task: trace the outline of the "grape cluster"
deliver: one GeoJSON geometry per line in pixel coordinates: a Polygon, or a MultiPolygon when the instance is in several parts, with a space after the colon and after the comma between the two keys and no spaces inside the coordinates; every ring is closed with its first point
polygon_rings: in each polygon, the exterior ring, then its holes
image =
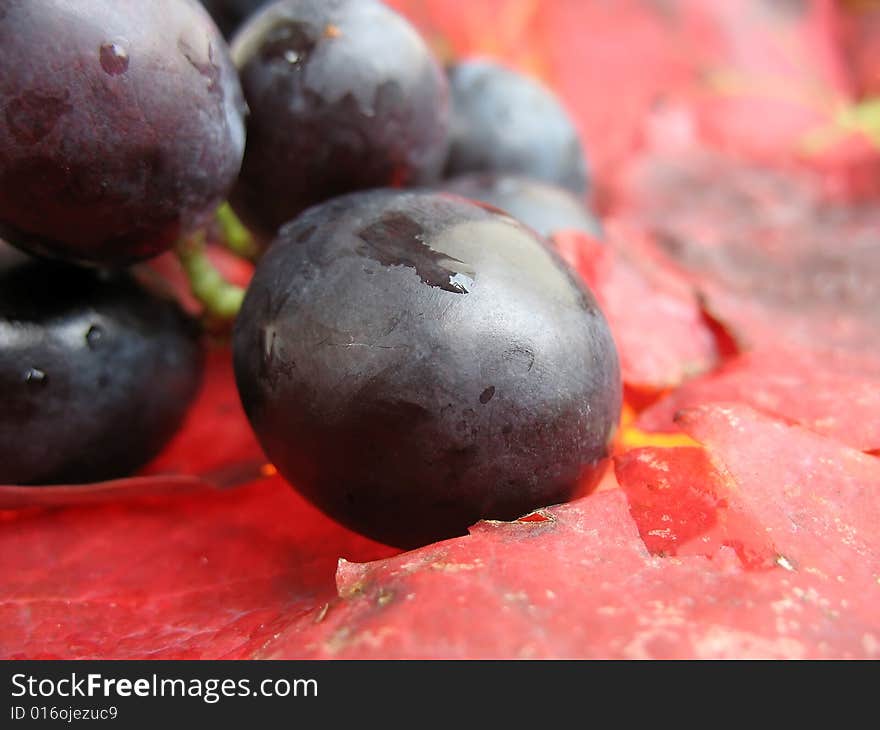
{"type": "Polygon", "coordinates": [[[538,82],[486,59],[464,59],[445,69],[420,34],[402,17],[378,0],[0,0],[0,235],[16,248],[0,245],[0,484],[79,483],[131,475],[158,453],[178,428],[197,390],[203,358],[198,324],[156,287],[140,263],[174,248],[209,321],[236,313],[232,341],[235,376],[244,409],[267,455],[292,485],[333,518],[387,543],[410,547],[460,533],[480,518],[508,519],[579,494],[598,479],[619,419],[621,388],[615,344],[590,292],[546,241],[560,228],[602,237],[601,226],[583,202],[590,186],[586,160],[573,124],[558,99],[538,82]],[[258,260],[246,293],[224,281],[205,252],[208,238],[258,260]]]}

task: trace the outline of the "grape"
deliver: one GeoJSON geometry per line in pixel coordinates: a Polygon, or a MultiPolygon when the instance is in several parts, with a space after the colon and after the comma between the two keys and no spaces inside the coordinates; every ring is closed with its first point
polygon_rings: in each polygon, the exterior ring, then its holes
{"type": "Polygon", "coordinates": [[[536,180],[522,177],[484,173],[473,173],[448,180],[440,185],[440,189],[493,206],[508,213],[547,238],[561,230],[576,230],[600,239],[604,237],[600,221],[577,198],[565,189],[536,180]]]}
{"type": "Polygon", "coordinates": [[[204,9],[193,0],[0,0],[0,210],[0,235],[21,248],[55,258],[107,265],[120,265],[157,254],[172,245],[178,235],[202,223],[228,192],[239,170],[244,145],[243,98],[225,43],[204,9]]]}
{"type": "Polygon", "coordinates": [[[374,0],[282,0],[260,11],[247,22],[233,41],[233,57],[238,67],[249,108],[248,141],[241,176],[231,199],[236,211],[262,238],[272,238],[280,226],[311,205],[343,193],[366,188],[425,184],[437,178],[447,153],[448,115],[448,89],[445,76],[421,37],[400,15],[374,0]]]}
{"type": "Polygon", "coordinates": [[[0,268],[4,268],[16,263],[22,262],[27,260],[30,258],[24,253],[1,240],[0,241],[0,268]]]}
{"type": "Polygon", "coordinates": [[[109,275],[47,262],[0,257],[0,410],[0,484],[81,483],[126,476],[151,459],[177,429],[199,384],[202,360],[196,329],[174,303],[149,294],[126,275],[109,275]]]}
{"type": "Polygon", "coordinates": [[[596,482],[616,426],[622,398],[617,354],[609,329],[589,290],[535,233],[510,217],[453,195],[382,190],[351,194],[310,209],[282,229],[257,268],[235,326],[233,348],[236,379],[244,408],[268,457],[291,484],[325,512],[354,529],[388,543],[409,547],[460,534],[480,518],[513,519],[535,508],[567,500],[596,482]]]}
{"type": "Polygon", "coordinates": [[[448,69],[453,109],[450,152],[444,176],[451,177],[473,172],[506,173],[534,178],[564,187],[583,197],[588,183],[587,163],[576,129],[563,106],[553,93],[533,79],[486,59],[473,59],[460,62],[448,69]]]}
{"type": "Polygon", "coordinates": [[[267,0],[201,0],[225,36],[229,37],[242,23],[248,17],[255,12],[258,8],[267,3],[267,0]]]}

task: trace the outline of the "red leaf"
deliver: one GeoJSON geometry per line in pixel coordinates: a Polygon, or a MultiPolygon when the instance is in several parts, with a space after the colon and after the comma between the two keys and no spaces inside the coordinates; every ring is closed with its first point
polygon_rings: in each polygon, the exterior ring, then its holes
{"type": "Polygon", "coordinates": [[[705,140],[720,148],[756,159],[778,162],[804,157],[808,134],[831,124],[839,107],[852,99],[852,86],[836,41],[838,14],[832,0],[815,0],[811,2],[781,3],[770,0],[744,0],[735,4],[686,0],[680,3],[685,34],[692,44],[693,61],[702,69],[700,94],[696,100],[697,112],[705,140]]]}
{"type": "MultiPolygon", "coordinates": [[[[342,563],[338,578],[339,597],[334,600],[330,577],[334,558],[388,554],[390,550],[355,537],[309,508],[277,479],[226,495],[32,513],[7,513],[0,539],[0,574],[6,576],[0,608],[0,653],[4,656],[346,656],[875,656],[877,554],[870,536],[880,522],[880,462],[809,433],[786,427],[744,408],[702,409],[688,417],[686,428],[705,442],[736,485],[726,491],[726,502],[745,516],[737,530],[744,548],[757,553],[772,539],[775,568],[757,574],[743,572],[724,547],[712,557],[650,558],[618,490],[606,491],[515,523],[485,523],[469,536],[365,566],[342,563]],[[749,533],[748,517],[761,525],[749,533]]],[[[683,484],[693,474],[702,480],[696,491],[712,496],[716,510],[723,508],[721,482],[691,449],[677,450],[693,468],[681,470],[678,457],[667,458],[670,479],[683,484]]]]}
{"type": "Polygon", "coordinates": [[[627,385],[643,390],[662,390],[679,385],[687,379],[709,370],[718,362],[719,354],[715,338],[689,283],[669,267],[663,268],[649,250],[650,243],[636,231],[623,229],[611,223],[607,225],[609,244],[603,244],[582,234],[570,232],[559,234],[555,240],[556,249],[583,277],[595,294],[609,322],[619,352],[623,379],[627,385]]]}
{"type": "MultiPolygon", "coordinates": [[[[876,449],[880,263],[877,208],[829,204],[826,198],[880,189],[880,155],[859,135],[842,129],[836,114],[871,84],[873,31],[844,26],[851,47],[835,44],[842,12],[829,1],[775,2],[537,0],[397,0],[447,52],[492,54],[538,76],[558,90],[573,111],[593,160],[603,205],[614,205],[607,246],[566,234],[556,242],[596,290],[619,344],[626,382],[649,401],[663,390],[682,386],[642,414],[639,427],[663,427],[677,408],[724,399],[738,402],[686,411],[678,425],[704,446],[623,452],[594,495],[507,523],[481,523],[467,536],[400,555],[347,531],[312,508],[272,474],[238,403],[227,350],[212,350],[203,391],[176,440],[137,479],[73,488],[25,490],[0,486],[1,504],[95,502],[71,507],[0,512],[0,657],[343,657],[880,657],[880,539],[880,460],[840,444],[876,449]],[[693,382],[731,352],[719,339],[722,328],[752,352],[693,382]],[[791,171],[794,162],[818,167],[823,176],[791,171]],[[241,489],[184,493],[195,488],[244,484],[241,489]],[[741,159],[699,151],[712,144],[741,159]],[[777,166],[776,172],[743,162],[743,158],[777,166]]],[[[644,435],[629,428],[620,449],[644,435]]],[[[248,271],[219,264],[245,282],[248,271]]],[[[174,279],[175,263],[155,264],[174,279]]]]}
{"type": "Polygon", "coordinates": [[[762,534],[761,525],[752,517],[738,508],[731,492],[731,487],[703,449],[694,446],[674,449],[636,449],[616,458],[616,478],[628,496],[631,512],[647,548],[654,555],[702,555],[715,558],[722,546],[733,548],[745,567],[752,569],[772,567],[777,559],[772,543],[762,534]]]}
{"type": "Polygon", "coordinates": [[[845,0],[843,4],[843,37],[841,46],[858,87],[859,96],[866,97],[873,95],[880,95],[880,6],[859,0],[845,0]]]}
{"type": "Polygon", "coordinates": [[[125,503],[60,510],[0,514],[0,656],[7,658],[242,658],[253,654],[296,616],[333,597],[333,569],[340,554],[364,559],[394,552],[347,531],[305,504],[279,477],[240,490],[194,497],[150,498],[125,503]]]}
{"type": "Polygon", "coordinates": [[[787,421],[795,422],[818,433],[833,437],[855,448],[865,451],[880,450],[880,386],[876,378],[855,373],[851,374],[830,368],[809,353],[776,350],[747,353],[716,372],[684,385],[642,413],[637,422],[639,428],[649,431],[671,432],[675,430],[674,417],[678,411],[713,402],[739,402],[787,421]]]}
{"type": "MultiPolygon", "coordinates": [[[[871,538],[880,517],[880,462],[820,437],[788,427],[744,409],[716,408],[691,413],[686,426],[710,445],[711,453],[729,468],[732,481],[725,494],[743,518],[738,527],[746,548],[773,546],[773,566],[758,572],[742,570],[727,548],[721,546],[711,560],[703,557],[651,558],[646,551],[619,490],[607,491],[543,512],[540,522],[481,523],[468,536],[367,565],[341,563],[337,576],[339,599],[288,628],[258,654],[265,657],[406,658],[445,657],[867,657],[880,655],[876,540],[871,538]]],[[[693,468],[699,461],[693,450],[676,450],[667,463],[671,472],[682,459],[693,468]]],[[[700,476],[709,470],[706,462],[693,472],[700,476]]]]}
{"type": "Polygon", "coordinates": [[[880,335],[877,307],[880,300],[880,211],[875,207],[825,203],[821,198],[821,179],[804,174],[793,176],[707,153],[695,152],[675,158],[647,159],[637,165],[628,185],[627,214],[649,228],[659,247],[693,284],[711,315],[726,326],[743,348],[804,350],[846,372],[880,374],[880,351],[874,345],[880,335]]]}
{"type": "Polygon", "coordinates": [[[683,413],[678,419],[684,430],[702,442],[724,467],[736,485],[736,501],[760,522],[787,568],[797,573],[800,579],[818,592],[845,597],[846,603],[872,621],[880,621],[880,546],[876,534],[880,521],[880,460],[806,431],[763,416],[745,406],[704,407],[683,413]]]}

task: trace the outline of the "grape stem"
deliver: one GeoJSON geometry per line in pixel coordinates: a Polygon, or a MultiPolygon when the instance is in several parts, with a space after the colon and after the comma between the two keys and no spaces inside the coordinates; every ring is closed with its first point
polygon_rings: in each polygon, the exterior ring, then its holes
{"type": "Polygon", "coordinates": [[[253,261],[258,257],[259,249],[253,236],[238,218],[229,203],[225,202],[216,210],[216,220],[221,232],[221,237],[226,246],[234,253],[240,257],[253,261]]]}
{"type": "Polygon", "coordinates": [[[193,296],[204,306],[206,314],[216,319],[227,320],[234,319],[240,309],[246,290],[227,281],[209,258],[205,243],[205,235],[203,231],[198,231],[180,240],[177,246],[177,256],[188,278],[193,296]]]}

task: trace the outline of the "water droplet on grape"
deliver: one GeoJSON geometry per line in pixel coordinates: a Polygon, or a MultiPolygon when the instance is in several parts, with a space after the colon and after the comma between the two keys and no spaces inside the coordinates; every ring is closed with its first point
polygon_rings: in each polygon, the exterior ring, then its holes
{"type": "Polygon", "coordinates": [[[31,368],[26,371],[24,378],[26,383],[36,385],[45,386],[48,382],[48,374],[37,368],[31,368]]]}
{"type": "Polygon", "coordinates": [[[95,349],[100,343],[104,334],[103,329],[97,325],[93,325],[89,327],[85,337],[87,344],[90,349],[95,349]]]}
{"type": "Polygon", "coordinates": [[[275,345],[277,334],[276,330],[272,327],[266,327],[262,333],[262,340],[263,360],[266,365],[271,364],[275,356],[275,345]]]}
{"type": "Polygon", "coordinates": [[[129,59],[127,51],[121,46],[115,43],[104,43],[99,50],[99,56],[101,65],[103,70],[110,75],[114,76],[122,74],[128,69],[129,63],[129,59]]]}
{"type": "Polygon", "coordinates": [[[281,59],[292,65],[301,65],[305,63],[317,44],[317,40],[311,36],[314,31],[302,23],[297,22],[281,23],[272,29],[270,35],[259,51],[266,61],[281,59]]]}
{"type": "Polygon", "coordinates": [[[358,232],[358,236],[364,243],[357,248],[358,253],[385,266],[402,266],[414,269],[422,282],[455,294],[468,294],[474,284],[474,273],[470,266],[459,260],[433,248],[421,225],[410,217],[401,213],[389,212],[371,225],[358,232]],[[393,240],[395,244],[389,246],[389,240],[393,240]]]}
{"type": "Polygon", "coordinates": [[[450,289],[447,289],[456,293],[469,293],[474,285],[474,279],[466,274],[460,272],[449,276],[450,289]]]}

